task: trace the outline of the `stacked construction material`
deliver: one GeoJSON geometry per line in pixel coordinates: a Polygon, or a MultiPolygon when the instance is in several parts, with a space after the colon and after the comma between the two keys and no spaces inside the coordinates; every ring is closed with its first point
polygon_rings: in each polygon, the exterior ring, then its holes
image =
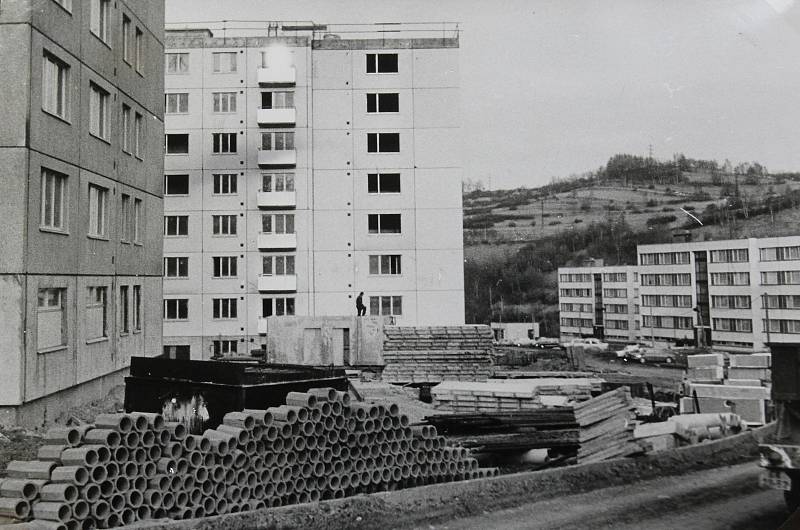
{"type": "Polygon", "coordinates": [[[695,444],[705,440],[717,439],[740,432],[742,428],[742,421],[738,415],[729,413],[708,413],[706,414],[688,414],[674,416],[663,422],[653,423],[644,423],[636,426],[633,435],[636,442],[644,452],[652,452],[670,449],[678,446],[695,444]]]}
{"type": "Polygon", "coordinates": [[[432,388],[431,393],[438,407],[457,412],[497,412],[538,409],[544,406],[556,406],[565,405],[569,402],[589,399],[592,391],[599,386],[600,380],[584,378],[537,378],[533,379],[494,379],[484,382],[469,382],[445,381],[432,388]]]}
{"type": "Polygon", "coordinates": [[[680,411],[685,414],[696,413],[735,413],[745,422],[750,425],[764,425],[767,421],[766,408],[770,395],[770,389],[766,387],[748,385],[718,384],[703,384],[691,383],[690,388],[692,397],[683,397],[680,401],[680,411]]]}
{"type": "Polygon", "coordinates": [[[386,326],[384,330],[385,338],[383,346],[385,367],[382,376],[385,381],[392,383],[435,383],[448,380],[475,381],[486,380],[491,374],[492,360],[491,356],[492,336],[491,329],[487,326],[408,327],[386,326]]]}
{"type": "Polygon", "coordinates": [[[161,415],[141,413],[99,415],[91,428],[62,428],[50,430],[35,462],[12,461],[7,468],[8,479],[0,482],[0,514],[23,520],[33,518],[44,527],[107,528],[151,518],[183,519],[312,501],[439,482],[476,478],[495,474],[497,470],[481,469],[465,448],[448,447],[432,426],[411,427],[396,405],[383,406],[349,402],[349,395],[330,389],[314,389],[306,393],[289,392],[285,405],[264,410],[247,410],[225,414],[223,424],[200,435],[187,435],[182,423],[164,423],[161,415]]]}
{"type": "Polygon", "coordinates": [[[579,440],[579,427],[575,420],[574,412],[569,406],[556,408],[541,408],[537,410],[513,412],[497,412],[489,414],[479,414],[461,413],[427,416],[424,421],[436,427],[438,432],[446,436],[448,441],[479,452],[524,451],[537,448],[566,447],[577,447],[579,440]]]}
{"type": "Polygon", "coordinates": [[[699,354],[687,356],[687,366],[688,364],[687,376],[690,381],[702,383],[720,383],[724,378],[724,369],[725,359],[723,354],[719,353],[714,353],[710,354],[699,354]]]}
{"type": "Polygon", "coordinates": [[[746,354],[730,355],[729,360],[730,364],[726,384],[745,386],[763,386],[771,383],[771,353],[756,353],[754,354],[746,354]]]}
{"type": "Polygon", "coordinates": [[[624,386],[574,406],[575,419],[580,426],[580,448],[578,452],[578,462],[593,462],[632,454],[641,450],[633,441],[632,409],[632,401],[629,389],[624,386]]]}

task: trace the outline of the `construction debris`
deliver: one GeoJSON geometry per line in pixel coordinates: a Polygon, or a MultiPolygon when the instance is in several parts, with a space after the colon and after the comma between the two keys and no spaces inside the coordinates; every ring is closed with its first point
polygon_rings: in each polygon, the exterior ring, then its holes
{"type": "Polygon", "coordinates": [[[469,382],[445,381],[432,388],[431,393],[437,404],[441,408],[458,412],[496,412],[539,409],[544,406],[565,406],[571,401],[579,401],[589,399],[593,390],[599,390],[602,380],[585,378],[536,378],[534,379],[494,379],[484,382],[469,382]]]}
{"type": "Polygon", "coordinates": [[[575,419],[580,426],[580,447],[578,451],[578,462],[593,462],[632,454],[640,450],[633,440],[632,410],[633,404],[629,389],[622,387],[584,402],[576,404],[574,408],[575,419]]]}
{"type": "Polygon", "coordinates": [[[153,518],[185,519],[334,498],[355,494],[495,475],[497,470],[481,469],[466,449],[448,446],[433,426],[412,427],[396,405],[349,403],[349,395],[328,388],[288,394],[285,405],[264,410],[249,410],[227,413],[219,427],[207,430],[201,435],[188,435],[183,423],[165,423],[160,413],[101,414],[91,426],[53,429],[44,436],[48,443],[39,450],[39,460],[10,462],[5,480],[0,480],[0,514],[22,521],[33,519],[35,527],[110,528],[153,518]]]}
{"type": "Polygon", "coordinates": [[[707,414],[687,414],[674,416],[663,422],[657,423],[648,423],[637,425],[634,430],[634,437],[644,452],[652,452],[670,449],[680,446],[695,444],[705,440],[717,439],[740,432],[743,425],[739,416],[735,414],[725,413],[709,413],[707,414]]]}

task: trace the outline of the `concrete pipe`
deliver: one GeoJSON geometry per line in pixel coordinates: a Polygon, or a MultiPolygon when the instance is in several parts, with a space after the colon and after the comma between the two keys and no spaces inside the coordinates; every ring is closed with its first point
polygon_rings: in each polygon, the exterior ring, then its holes
{"type": "Polygon", "coordinates": [[[17,498],[30,501],[34,499],[38,496],[40,488],[46,484],[46,481],[38,479],[0,479],[0,497],[11,498],[17,498]]]}
{"type": "Polygon", "coordinates": [[[327,387],[322,388],[313,388],[308,391],[308,394],[314,395],[318,402],[333,402],[338,401],[337,391],[333,388],[327,387]]]}
{"type": "Polygon", "coordinates": [[[373,468],[369,471],[370,477],[368,482],[371,484],[377,484],[381,482],[382,480],[382,473],[381,469],[373,468]]]}
{"type": "Polygon", "coordinates": [[[144,504],[138,507],[136,511],[137,520],[143,521],[151,519],[152,514],[154,510],[148,505],[144,504]]]}
{"type": "Polygon", "coordinates": [[[188,504],[190,506],[195,506],[199,505],[202,501],[204,495],[202,489],[198,487],[186,491],[189,499],[188,504]]]}
{"type": "Polygon", "coordinates": [[[200,483],[205,482],[208,478],[208,469],[204,467],[198,467],[191,470],[191,475],[196,483],[200,483]]]}
{"type": "Polygon", "coordinates": [[[291,436],[297,436],[301,435],[301,433],[302,423],[298,421],[294,424],[291,425],[292,429],[291,434],[291,436]]]}
{"type": "Polygon", "coordinates": [[[265,498],[265,485],[260,483],[256,483],[255,485],[251,487],[251,494],[253,499],[261,499],[265,498]]]}
{"type": "Polygon", "coordinates": [[[285,466],[287,461],[287,453],[283,452],[279,453],[275,453],[275,465],[279,467],[285,466]]]}
{"type": "Polygon", "coordinates": [[[130,482],[130,487],[138,491],[143,492],[147,489],[148,484],[147,483],[147,478],[141,475],[133,478],[130,482]]]}
{"type": "Polygon", "coordinates": [[[139,433],[140,435],[140,440],[139,445],[142,447],[147,448],[151,447],[156,444],[156,435],[154,431],[149,429],[139,433]]]}
{"type": "Polygon", "coordinates": [[[163,429],[167,431],[170,435],[170,439],[177,441],[182,441],[187,437],[188,433],[186,426],[181,422],[165,422],[163,429]]]}
{"type": "Polygon", "coordinates": [[[369,454],[372,458],[376,458],[378,457],[382,454],[381,451],[381,445],[374,444],[368,447],[370,452],[369,454]]]}
{"type": "Polygon", "coordinates": [[[32,508],[32,513],[34,518],[52,521],[58,521],[63,523],[69,520],[72,516],[72,510],[68,504],[61,502],[40,502],[33,503],[32,508]]]}
{"type": "Polygon", "coordinates": [[[87,469],[89,476],[90,481],[94,483],[99,484],[110,478],[109,477],[105,466],[97,465],[99,466],[94,466],[87,469]]]}
{"type": "Polygon", "coordinates": [[[202,499],[202,505],[204,510],[207,515],[210,515],[214,513],[216,509],[216,501],[212,498],[207,496],[202,499]]]}
{"type": "Polygon", "coordinates": [[[199,483],[199,489],[204,497],[212,496],[214,492],[214,484],[211,480],[206,480],[199,483]]]}
{"type": "Polygon", "coordinates": [[[278,427],[274,425],[270,425],[262,430],[262,440],[269,442],[274,441],[278,437],[279,433],[278,427]]]}
{"type": "Polygon", "coordinates": [[[64,450],[74,446],[60,444],[58,445],[47,445],[41,446],[38,450],[37,454],[38,460],[45,461],[52,461],[58,464],[60,463],[61,454],[64,450]]]}
{"type": "Polygon", "coordinates": [[[225,498],[231,503],[238,503],[240,500],[240,487],[235,485],[227,487],[225,494],[225,498]]]}
{"type": "Polygon", "coordinates": [[[221,465],[217,465],[210,468],[209,473],[209,477],[211,481],[218,482],[224,480],[225,470],[221,465]]]}
{"type": "MultiPolygon", "coordinates": [[[[121,468],[116,462],[111,461],[101,466],[97,466],[104,468],[106,473],[106,478],[111,479],[116,477],[121,474],[121,468]]],[[[90,477],[91,476],[93,469],[90,473],[90,477]]],[[[136,470],[138,471],[138,466],[136,470]]]]}
{"type": "Polygon", "coordinates": [[[160,474],[148,479],[147,483],[149,489],[160,491],[166,490],[170,487],[171,480],[170,476],[164,474],[160,474]]]}
{"type": "Polygon", "coordinates": [[[269,500],[269,507],[273,508],[282,506],[282,499],[279,497],[274,497],[269,500]]]}
{"type": "Polygon", "coordinates": [[[291,441],[293,450],[299,452],[305,450],[306,446],[306,439],[301,436],[294,436],[291,441]]]}
{"type": "Polygon", "coordinates": [[[152,461],[157,460],[162,457],[162,446],[158,443],[145,449],[147,454],[147,458],[152,461]]]}
{"type": "Polygon", "coordinates": [[[393,428],[393,418],[392,418],[388,416],[384,416],[381,421],[381,428],[384,430],[388,430],[393,428]]]}
{"type": "Polygon", "coordinates": [[[313,474],[314,468],[314,464],[310,463],[311,462],[307,462],[303,464],[302,463],[300,470],[300,475],[304,478],[308,478],[312,476],[313,474]]]}
{"type": "Polygon", "coordinates": [[[127,447],[121,445],[111,450],[111,460],[118,462],[124,462],[129,460],[130,453],[127,447]]]}
{"type": "Polygon", "coordinates": [[[65,445],[71,447],[76,447],[82,442],[82,434],[81,430],[75,427],[55,427],[48,430],[43,437],[45,444],[50,445],[65,445]]]}
{"type": "Polygon", "coordinates": [[[121,433],[126,433],[131,431],[134,427],[134,423],[130,415],[123,413],[114,413],[110,414],[100,414],[95,417],[94,423],[96,428],[107,428],[119,431],[121,433]]]}
{"type": "Polygon", "coordinates": [[[181,442],[184,451],[191,451],[197,449],[198,441],[205,439],[196,435],[186,435],[181,442]]]}
{"type": "Polygon", "coordinates": [[[7,478],[16,479],[40,479],[45,480],[50,479],[52,470],[57,466],[56,462],[36,460],[32,461],[24,461],[16,460],[8,463],[6,470],[7,478]]]}
{"type": "Polygon", "coordinates": [[[314,425],[314,435],[317,436],[321,436],[325,435],[325,431],[324,424],[321,422],[316,422],[312,425],[314,425]]]}
{"type": "Polygon", "coordinates": [[[342,430],[346,428],[347,420],[344,416],[340,415],[334,415],[329,418],[333,420],[333,428],[342,430]]]}
{"type": "Polygon", "coordinates": [[[190,519],[197,519],[202,518],[206,516],[206,511],[203,505],[196,505],[192,507],[187,509],[191,510],[191,515],[185,518],[190,519]]]}
{"type": "Polygon", "coordinates": [[[161,506],[164,510],[168,510],[172,509],[175,505],[175,496],[173,492],[169,491],[163,491],[161,498],[161,506]]]}
{"type": "Polygon", "coordinates": [[[106,498],[113,494],[115,490],[115,486],[113,482],[109,480],[106,480],[98,484],[98,486],[100,489],[102,497],[106,498]]]}
{"type": "Polygon", "coordinates": [[[156,431],[164,429],[166,422],[164,418],[160,413],[144,412],[132,412],[131,415],[137,417],[137,426],[138,424],[138,418],[143,417],[147,420],[147,424],[144,428],[150,428],[156,431]]]}
{"type": "Polygon", "coordinates": [[[138,431],[132,430],[123,434],[121,443],[130,450],[134,450],[139,448],[140,435],[138,431]]]}
{"type": "Polygon", "coordinates": [[[313,409],[310,414],[314,421],[318,421],[322,418],[329,417],[332,415],[332,404],[327,402],[322,402],[313,409]]]}
{"type": "Polygon", "coordinates": [[[283,471],[281,467],[276,467],[269,470],[269,482],[275,483],[281,480],[282,478],[282,473],[283,471]]]}
{"type": "Polygon", "coordinates": [[[392,467],[394,468],[388,468],[384,471],[388,471],[390,474],[390,478],[389,480],[395,483],[399,482],[403,477],[401,468],[397,467],[392,467]]]}
{"type": "Polygon", "coordinates": [[[62,466],[60,467],[54,467],[51,472],[49,478],[51,482],[58,483],[70,483],[79,486],[85,485],[89,479],[89,473],[83,466],[62,466]]]}
{"type": "Polygon", "coordinates": [[[249,467],[252,471],[257,472],[264,468],[264,461],[263,457],[259,455],[255,455],[250,457],[250,462],[249,467]]]}
{"type": "Polygon", "coordinates": [[[204,455],[198,451],[193,451],[184,455],[184,459],[185,458],[189,464],[189,468],[195,468],[203,465],[204,461],[204,455]]]}
{"type": "Polygon", "coordinates": [[[240,487],[240,502],[246,502],[250,500],[252,494],[251,490],[251,486],[245,485],[240,487]]]}
{"type": "Polygon", "coordinates": [[[389,416],[388,419],[390,420],[391,424],[391,429],[399,429],[401,426],[400,418],[397,416],[389,416]]]}
{"type": "Polygon", "coordinates": [[[223,514],[227,512],[228,508],[228,501],[224,498],[216,498],[216,504],[215,508],[212,512],[219,514],[223,514]]]}
{"type": "MultiPolygon", "coordinates": [[[[133,430],[141,433],[147,430],[149,425],[149,420],[144,414],[146,413],[134,412],[130,412],[129,415],[133,423],[133,430]]],[[[163,419],[162,421],[162,427],[163,425],[163,419]]]]}
{"type": "Polygon", "coordinates": [[[360,422],[366,420],[368,415],[366,407],[353,405],[347,409],[351,415],[347,418],[351,425],[350,429],[354,428],[356,422],[360,422]]]}
{"type": "Polygon", "coordinates": [[[310,436],[314,434],[315,430],[315,423],[311,421],[295,424],[299,426],[299,430],[298,434],[304,436],[310,436]]]}
{"type": "Polygon", "coordinates": [[[80,521],[84,520],[89,516],[90,512],[90,506],[86,501],[82,500],[77,500],[71,504],[72,515],[73,519],[80,521]]]}
{"type": "Polygon", "coordinates": [[[225,492],[228,486],[224,481],[222,482],[215,483],[213,497],[217,498],[221,498],[225,496],[225,492]]]}
{"type": "Polygon", "coordinates": [[[250,440],[257,441],[261,440],[263,432],[266,427],[262,425],[257,423],[254,427],[248,430],[250,436],[250,440]]]}
{"type": "Polygon", "coordinates": [[[236,475],[236,471],[230,467],[226,467],[224,483],[227,485],[232,485],[235,483],[236,475]]]}
{"type": "Polygon", "coordinates": [[[251,456],[255,455],[257,452],[257,446],[258,448],[257,442],[251,439],[247,443],[240,446],[246,455],[251,456]]]}
{"type": "Polygon", "coordinates": [[[382,431],[378,431],[378,432],[373,433],[373,443],[378,444],[384,444],[386,441],[386,433],[382,431]]]}
{"type": "Polygon", "coordinates": [[[340,391],[336,391],[337,397],[336,401],[340,402],[343,406],[347,407],[351,405],[351,397],[349,393],[348,392],[340,391]]]}
{"type": "Polygon", "coordinates": [[[114,512],[119,512],[125,508],[126,500],[124,494],[120,493],[115,493],[110,496],[108,500],[110,508],[114,512]]]}
{"type": "MultiPolygon", "coordinates": [[[[292,425],[287,423],[277,424],[279,431],[279,436],[272,442],[276,443],[281,442],[286,438],[290,437],[292,434],[292,425]]],[[[279,446],[283,448],[283,445],[279,446]]]]}
{"type": "Polygon", "coordinates": [[[17,497],[13,498],[7,497],[0,497],[0,515],[21,520],[28,518],[31,511],[31,506],[29,501],[25,499],[17,497]]]}
{"type": "Polygon", "coordinates": [[[396,464],[396,460],[394,455],[390,453],[390,454],[387,455],[382,457],[383,459],[383,465],[386,467],[394,467],[396,464]]]}
{"type": "Polygon", "coordinates": [[[211,445],[211,449],[216,455],[223,456],[228,454],[229,448],[227,439],[219,438],[204,438],[209,441],[211,445]]]}
{"type": "Polygon", "coordinates": [[[298,407],[306,407],[313,408],[317,403],[317,397],[310,393],[294,392],[287,393],[285,401],[286,405],[298,407]]]}
{"type": "Polygon", "coordinates": [[[411,471],[411,466],[407,465],[404,465],[399,468],[401,473],[401,479],[406,480],[410,478],[412,474],[411,471]]]}
{"type": "Polygon", "coordinates": [[[200,453],[203,454],[203,466],[207,468],[211,468],[218,463],[217,461],[219,457],[211,453],[200,453]]]}
{"type": "Polygon", "coordinates": [[[224,424],[220,424],[216,430],[220,432],[227,433],[231,436],[236,437],[236,444],[246,444],[250,439],[250,434],[249,430],[228,425],[224,424]]]}
{"type": "MultiPolygon", "coordinates": [[[[330,411],[329,415],[334,416],[341,416],[343,411],[343,407],[341,403],[339,402],[331,402],[330,405],[330,411]]],[[[323,411],[323,415],[325,415],[324,410],[323,411]]]]}
{"type": "Polygon", "coordinates": [[[170,442],[165,445],[162,450],[162,457],[174,459],[180,458],[184,453],[184,447],[183,443],[176,441],[170,442]]]}
{"type": "Polygon", "coordinates": [[[83,437],[83,444],[94,444],[105,445],[111,448],[119,446],[121,442],[121,436],[119,432],[115,430],[107,428],[94,428],[86,431],[83,437]]]}
{"type": "Polygon", "coordinates": [[[40,498],[42,501],[53,502],[60,502],[70,504],[78,500],[79,496],[78,488],[74,484],[61,483],[57,484],[45,484],[39,491],[40,498]]]}
{"type": "Polygon", "coordinates": [[[246,430],[252,429],[256,425],[256,420],[253,415],[243,412],[228,412],[223,417],[223,425],[234,427],[246,430]]]}
{"type": "Polygon", "coordinates": [[[395,417],[399,416],[400,412],[400,409],[397,403],[391,403],[386,406],[386,414],[390,416],[391,417],[395,417]]]}
{"type": "Polygon", "coordinates": [[[160,474],[172,475],[177,472],[177,465],[175,459],[161,457],[157,462],[156,460],[157,472],[160,474]]]}
{"type": "Polygon", "coordinates": [[[234,484],[240,487],[248,484],[248,472],[242,469],[236,471],[235,477],[234,484]]]}
{"type": "Polygon", "coordinates": [[[241,469],[248,462],[248,458],[245,452],[236,448],[231,454],[233,458],[233,465],[235,469],[241,469]]]}
{"type": "Polygon", "coordinates": [[[246,484],[251,488],[255,487],[258,481],[258,475],[256,472],[247,470],[245,471],[246,475],[246,484]]]}
{"type": "Polygon", "coordinates": [[[174,507],[181,509],[185,508],[188,504],[189,500],[189,496],[187,491],[181,490],[182,491],[175,492],[174,495],[175,502],[174,507]]]}
{"type": "Polygon", "coordinates": [[[192,475],[176,475],[174,480],[177,481],[177,486],[175,487],[175,491],[189,491],[195,488],[196,482],[192,475]]]}
{"type": "Polygon", "coordinates": [[[106,528],[114,528],[121,525],[121,520],[118,513],[111,511],[106,519],[104,523],[106,528]]]}
{"type": "Polygon", "coordinates": [[[230,452],[220,458],[220,462],[223,467],[225,468],[229,468],[233,466],[234,458],[233,454],[230,452]]]}
{"type": "Polygon", "coordinates": [[[92,518],[99,520],[103,520],[107,518],[111,511],[107,501],[101,499],[90,503],[90,514],[92,518]]]}
{"type": "Polygon", "coordinates": [[[142,505],[144,501],[143,498],[143,494],[139,491],[134,489],[130,489],[124,494],[125,496],[127,506],[135,509],[142,505]]]}
{"type": "Polygon", "coordinates": [[[296,474],[296,470],[294,470],[292,465],[292,467],[285,467],[281,469],[280,470],[280,479],[281,481],[286,482],[290,481],[293,475],[296,474]]]}
{"type": "Polygon", "coordinates": [[[120,521],[123,526],[132,525],[136,520],[136,511],[131,508],[124,508],[119,515],[120,521]]]}
{"type": "Polygon", "coordinates": [[[267,426],[271,425],[272,421],[272,415],[270,411],[265,409],[245,409],[241,412],[244,414],[247,414],[253,417],[256,425],[267,426]]]}

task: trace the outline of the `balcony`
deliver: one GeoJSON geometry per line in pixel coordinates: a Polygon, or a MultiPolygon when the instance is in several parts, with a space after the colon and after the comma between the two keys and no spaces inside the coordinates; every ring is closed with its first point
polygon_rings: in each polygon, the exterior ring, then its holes
{"type": "Polygon", "coordinates": [[[284,125],[294,125],[296,121],[296,111],[294,107],[289,108],[259,108],[257,111],[257,121],[260,126],[274,127],[284,125]]]}
{"type": "Polygon", "coordinates": [[[290,234],[258,233],[258,248],[263,250],[282,249],[293,249],[297,247],[297,241],[296,234],[292,233],[290,234]]]}
{"type": "Polygon", "coordinates": [[[284,167],[295,166],[297,161],[296,150],[265,150],[263,149],[258,151],[258,164],[263,167],[268,166],[277,166],[284,167]]]}
{"type": "Polygon", "coordinates": [[[293,274],[291,275],[260,275],[258,279],[258,290],[262,292],[268,291],[279,292],[291,292],[297,290],[297,276],[293,274]]]}
{"type": "Polygon", "coordinates": [[[259,85],[294,85],[296,82],[296,70],[294,66],[271,66],[273,67],[259,68],[257,72],[257,78],[259,85]]]}
{"type": "Polygon", "coordinates": [[[257,195],[257,204],[259,208],[294,208],[296,205],[296,195],[295,191],[271,192],[267,192],[259,191],[257,195]]]}

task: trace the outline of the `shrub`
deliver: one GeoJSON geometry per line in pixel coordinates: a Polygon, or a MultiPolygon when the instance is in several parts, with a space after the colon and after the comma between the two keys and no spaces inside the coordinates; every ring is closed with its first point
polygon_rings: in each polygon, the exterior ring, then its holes
{"type": "Polygon", "coordinates": [[[669,212],[674,211],[674,208],[668,207],[664,207],[663,209],[662,207],[662,212],[669,212]]]}
{"type": "Polygon", "coordinates": [[[555,220],[548,222],[548,226],[553,226],[562,224],[561,223],[561,221],[555,220]]]}
{"type": "Polygon", "coordinates": [[[575,224],[582,223],[583,221],[583,220],[579,218],[575,218],[573,222],[575,224]]]}
{"type": "Polygon", "coordinates": [[[666,215],[662,216],[658,216],[652,217],[646,220],[646,226],[653,226],[660,225],[669,224],[673,222],[677,219],[675,215],[666,215]]]}
{"type": "Polygon", "coordinates": [[[659,202],[655,199],[650,199],[646,202],[646,206],[649,207],[653,207],[658,206],[659,202]]]}
{"type": "Polygon", "coordinates": [[[508,223],[508,227],[512,228],[517,227],[517,225],[514,221],[508,223]]]}

